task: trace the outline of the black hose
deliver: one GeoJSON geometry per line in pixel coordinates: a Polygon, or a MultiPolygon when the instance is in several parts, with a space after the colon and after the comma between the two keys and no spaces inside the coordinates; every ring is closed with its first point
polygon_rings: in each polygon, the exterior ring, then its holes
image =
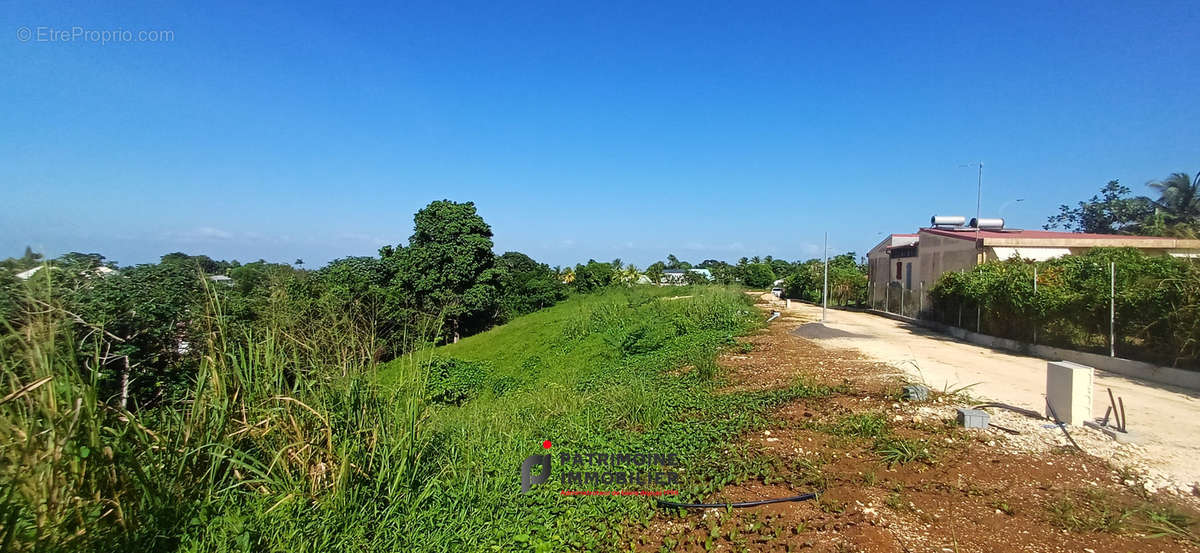
{"type": "Polygon", "coordinates": [[[1001,426],[994,423],[989,423],[989,426],[1013,435],[1019,435],[1020,433],[1019,431],[1001,426]]]}
{"type": "Polygon", "coordinates": [[[1003,403],[987,403],[972,407],[972,409],[995,408],[1000,408],[1038,419],[1046,419],[1041,413],[1032,410],[1026,409],[1003,403]]]}
{"type": "Polygon", "coordinates": [[[678,503],[661,499],[657,499],[658,504],[665,507],[690,509],[699,508],[740,508],[751,507],[769,504],[785,502],[810,500],[816,498],[816,493],[808,493],[799,495],[788,497],[746,502],[722,503],[678,503]]]}
{"type": "Polygon", "coordinates": [[[1066,424],[1061,421],[1047,398],[1046,401],[1047,406],[1056,423],[1076,450],[1082,453],[1083,451],[1081,447],[1077,444],[1067,429],[1066,424]]]}

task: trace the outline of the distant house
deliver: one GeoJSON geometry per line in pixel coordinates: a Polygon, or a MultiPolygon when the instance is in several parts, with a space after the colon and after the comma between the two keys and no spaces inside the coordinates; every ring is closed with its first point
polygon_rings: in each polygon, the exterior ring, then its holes
{"type": "Polygon", "coordinates": [[[229,286],[231,286],[235,283],[231,277],[224,275],[214,275],[208,277],[209,280],[215,283],[223,284],[229,286]]]}
{"type": "MultiPolygon", "coordinates": [[[[107,266],[98,266],[84,273],[90,273],[90,276],[107,276],[118,273],[117,271],[107,266]]],[[[40,265],[30,269],[16,274],[15,277],[22,280],[27,280],[39,272],[45,265],[40,265]]],[[[57,269],[57,267],[53,267],[52,268],[57,269]]]]}
{"type": "Polygon", "coordinates": [[[711,272],[707,269],[667,269],[663,271],[663,277],[662,284],[667,285],[681,285],[686,283],[685,274],[692,273],[701,275],[707,280],[712,280],[711,272]]]}
{"type": "Polygon", "coordinates": [[[33,268],[16,274],[16,278],[23,280],[27,280],[37,273],[37,272],[43,268],[43,266],[38,266],[33,268]]]}

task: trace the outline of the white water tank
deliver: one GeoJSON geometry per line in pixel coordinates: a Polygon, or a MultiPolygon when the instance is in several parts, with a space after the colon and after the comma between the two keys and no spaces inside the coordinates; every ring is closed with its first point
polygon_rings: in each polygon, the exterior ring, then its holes
{"type": "Polygon", "coordinates": [[[936,227],[959,227],[965,224],[966,220],[964,216],[941,216],[935,215],[931,217],[931,226],[936,227]]]}
{"type": "Polygon", "coordinates": [[[1004,228],[1005,221],[1001,218],[973,218],[970,220],[969,227],[976,228],[983,230],[1000,230],[1004,228]]]}

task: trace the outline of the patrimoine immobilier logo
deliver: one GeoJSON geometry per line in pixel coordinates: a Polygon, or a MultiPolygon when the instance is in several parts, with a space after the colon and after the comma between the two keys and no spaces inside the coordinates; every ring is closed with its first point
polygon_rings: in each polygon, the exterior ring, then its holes
{"type": "MultiPolygon", "coordinates": [[[[674,485],[679,479],[679,474],[669,468],[678,466],[679,462],[676,454],[632,452],[601,453],[597,452],[563,452],[558,454],[558,463],[567,470],[558,472],[557,478],[564,488],[573,487],[592,489],[564,489],[559,492],[563,495],[678,495],[678,490],[658,489],[674,485]],[[599,489],[595,488],[618,488],[614,489],[599,489]]],[[[552,455],[548,452],[543,454],[533,454],[526,458],[520,468],[522,494],[528,493],[534,486],[545,484],[552,478],[554,460],[552,455]]],[[[544,449],[549,450],[552,444],[548,439],[542,443],[544,449]]]]}

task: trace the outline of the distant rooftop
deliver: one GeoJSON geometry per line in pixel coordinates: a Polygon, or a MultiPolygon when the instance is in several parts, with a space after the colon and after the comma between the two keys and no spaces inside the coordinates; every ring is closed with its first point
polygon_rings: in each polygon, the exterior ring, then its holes
{"type": "Polygon", "coordinates": [[[1084,233],[1038,230],[1007,229],[1001,230],[978,230],[966,227],[955,230],[936,228],[922,228],[919,232],[974,241],[976,238],[991,239],[1024,239],[1047,240],[1094,240],[1117,241],[1132,240],[1144,242],[1181,243],[1187,245],[1200,245],[1200,240],[1187,240],[1165,237],[1084,233]]]}

